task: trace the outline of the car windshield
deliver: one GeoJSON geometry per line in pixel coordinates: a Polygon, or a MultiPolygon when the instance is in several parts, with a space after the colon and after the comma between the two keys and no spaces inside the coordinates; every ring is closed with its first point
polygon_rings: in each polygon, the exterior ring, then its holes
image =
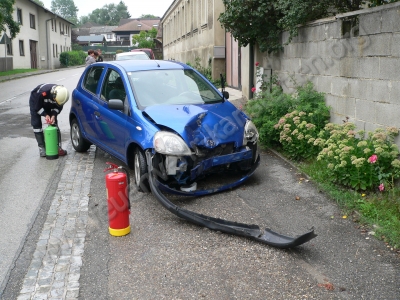
{"type": "Polygon", "coordinates": [[[205,80],[193,70],[149,70],[151,71],[128,72],[132,83],[134,92],[139,105],[143,107],[158,105],[187,104],[202,104],[222,102],[222,98],[212,85],[205,80]]]}
{"type": "Polygon", "coordinates": [[[140,54],[123,55],[118,55],[116,56],[116,60],[149,60],[150,58],[144,53],[138,53],[140,54]]]}

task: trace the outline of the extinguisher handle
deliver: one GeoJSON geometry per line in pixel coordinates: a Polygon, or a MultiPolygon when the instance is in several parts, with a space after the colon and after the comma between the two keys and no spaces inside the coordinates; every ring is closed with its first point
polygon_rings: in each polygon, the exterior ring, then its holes
{"type": "Polygon", "coordinates": [[[109,165],[111,166],[105,169],[104,168],[104,172],[111,170],[117,169],[119,168],[118,165],[115,164],[110,162],[106,162],[107,165],[109,165]]]}

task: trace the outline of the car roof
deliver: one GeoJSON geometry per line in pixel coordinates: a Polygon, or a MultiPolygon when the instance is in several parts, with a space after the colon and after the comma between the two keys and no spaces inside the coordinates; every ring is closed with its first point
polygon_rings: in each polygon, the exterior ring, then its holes
{"type": "Polygon", "coordinates": [[[96,64],[110,65],[118,67],[123,69],[127,72],[142,71],[149,70],[172,69],[191,69],[186,65],[177,61],[159,60],[122,60],[118,61],[109,61],[96,64]]]}

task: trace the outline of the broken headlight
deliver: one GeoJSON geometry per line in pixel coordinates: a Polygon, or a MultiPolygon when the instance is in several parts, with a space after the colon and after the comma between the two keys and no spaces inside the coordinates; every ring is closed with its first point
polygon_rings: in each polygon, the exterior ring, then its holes
{"type": "Polygon", "coordinates": [[[164,131],[160,131],[155,134],[153,142],[153,146],[156,152],[167,155],[184,156],[189,156],[192,154],[189,148],[182,138],[176,134],[170,132],[164,131]]]}
{"type": "Polygon", "coordinates": [[[248,142],[256,143],[257,142],[259,138],[259,134],[256,127],[252,121],[248,120],[247,120],[245,125],[244,132],[243,141],[243,145],[247,145],[248,142]]]}

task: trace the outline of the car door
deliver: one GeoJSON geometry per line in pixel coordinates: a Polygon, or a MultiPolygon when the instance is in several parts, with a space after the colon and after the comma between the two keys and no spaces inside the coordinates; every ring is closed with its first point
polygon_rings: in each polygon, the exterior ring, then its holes
{"type": "Polygon", "coordinates": [[[96,126],[95,111],[97,111],[99,106],[97,98],[97,94],[101,85],[101,77],[104,67],[99,66],[89,68],[86,72],[85,77],[82,83],[81,89],[79,89],[81,94],[77,98],[78,103],[77,103],[79,119],[80,119],[83,130],[86,135],[88,139],[96,143],[96,126]]]}
{"type": "Polygon", "coordinates": [[[127,103],[126,96],[126,84],[124,84],[122,75],[115,69],[108,68],[105,75],[101,89],[98,105],[98,109],[94,111],[96,124],[96,135],[103,149],[108,152],[124,161],[125,161],[125,145],[127,133],[126,123],[128,116],[128,108],[124,111],[109,109],[108,102],[111,99],[119,99],[127,103]]]}

